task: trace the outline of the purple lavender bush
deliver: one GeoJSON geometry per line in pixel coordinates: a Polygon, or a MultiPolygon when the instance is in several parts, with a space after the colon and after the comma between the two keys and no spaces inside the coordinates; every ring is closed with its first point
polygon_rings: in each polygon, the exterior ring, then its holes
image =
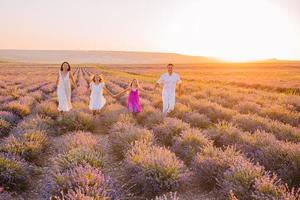
{"type": "Polygon", "coordinates": [[[78,130],[85,131],[92,131],[95,129],[95,125],[93,121],[93,117],[89,114],[83,112],[71,111],[67,113],[61,118],[63,119],[56,122],[57,134],[63,134],[67,132],[74,131],[80,131],[78,130]]]}
{"type": "Polygon", "coordinates": [[[43,95],[42,91],[34,91],[36,92],[31,92],[30,95],[32,97],[37,101],[39,101],[39,102],[43,100],[44,98],[44,93],[43,95]]]}
{"type": "Polygon", "coordinates": [[[211,121],[206,115],[195,112],[189,112],[191,113],[186,113],[182,119],[183,121],[188,123],[193,127],[201,128],[202,129],[208,128],[213,125],[211,121]]]}
{"type": "Polygon", "coordinates": [[[196,129],[189,129],[184,131],[183,131],[181,135],[178,137],[176,137],[174,143],[172,147],[173,152],[180,158],[189,166],[191,162],[196,155],[197,153],[201,152],[201,150],[207,146],[212,145],[212,142],[198,130],[196,129]]]}
{"type": "Polygon", "coordinates": [[[179,103],[176,103],[175,109],[170,113],[170,116],[182,119],[186,114],[191,112],[191,109],[187,106],[183,104],[179,103]]]}
{"type": "Polygon", "coordinates": [[[176,136],[178,136],[184,131],[190,128],[189,124],[186,123],[178,119],[174,118],[165,118],[163,122],[157,125],[153,128],[154,134],[158,141],[160,143],[166,146],[171,146],[176,136]]]}
{"type": "Polygon", "coordinates": [[[161,111],[151,106],[146,106],[143,108],[143,112],[139,113],[139,114],[137,118],[138,123],[149,128],[154,126],[155,125],[156,125],[163,121],[163,117],[161,111]]]}
{"type": "Polygon", "coordinates": [[[48,133],[53,133],[55,130],[54,122],[51,118],[37,115],[30,115],[22,120],[17,126],[17,127],[13,129],[13,132],[17,134],[21,134],[25,133],[29,131],[38,131],[48,133]]]}
{"type": "Polygon", "coordinates": [[[219,149],[212,146],[208,146],[202,149],[202,151],[197,154],[191,165],[192,170],[194,174],[195,180],[196,183],[201,185],[205,189],[214,189],[217,185],[217,180],[223,178],[224,172],[228,169],[239,159],[245,159],[242,155],[233,148],[228,148],[224,150],[219,149]]]}
{"type": "Polygon", "coordinates": [[[300,186],[300,145],[297,143],[293,143],[284,141],[280,141],[272,134],[261,131],[257,131],[253,133],[245,132],[242,131],[233,125],[229,123],[220,123],[214,128],[210,129],[205,132],[207,136],[213,140],[217,146],[221,146],[235,145],[236,148],[242,152],[248,157],[261,164],[268,170],[274,171],[277,175],[287,183],[292,186],[300,186]]]}
{"type": "Polygon", "coordinates": [[[5,111],[0,111],[0,119],[4,120],[8,122],[13,125],[14,125],[19,121],[19,117],[11,112],[5,111]]]}
{"type": "Polygon", "coordinates": [[[77,148],[98,149],[99,147],[99,142],[100,142],[95,135],[91,134],[90,132],[78,131],[76,132],[70,133],[62,137],[61,145],[60,145],[62,150],[65,151],[66,151],[77,148]]]}
{"type": "Polygon", "coordinates": [[[110,178],[105,176],[99,169],[87,165],[85,166],[77,166],[74,168],[63,172],[59,172],[53,176],[55,176],[55,181],[54,190],[57,195],[62,191],[66,196],[67,198],[71,199],[74,197],[85,196],[103,199],[114,199],[115,197],[116,191],[110,178]]]}
{"type": "Polygon", "coordinates": [[[47,94],[52,93],[55,89],[56,85],[54,84],[49,84],[42,86],[40,89],[43,93],[47,94]]]}
{"type": "Polygon", "coordinates": [[[300,199],[300,190],[298,189],[299,190],[292,189],[290,190],[287,185],[281,183],[280,179],[278,179],[276,175],[271,176],[269,175],[265,175],[255,180],[254,189],[255,190],[251,196],[254,200],[267,200],[271,199],[288,200],[296,200],[300,199]]]}
{"type": "Polygon", "coordinates": [[[2,119],[0,119],[0,137],[5,136],[7,136],[9,133],[11,128],[11,124],[8,122],[2,119]]]}
{"type": "Polygon", "coordinates": [[[26,160],[31,161],[38,159],[40,155],[45,149],[48,144],[48,139],[45,133],[38,131],[33,131],[18,135],[11,135],[7,138],[4,141],[4,143],[0,149],[2,151],[10,153],[19,155],[26,160]]]}
{"type": "Polygon", "coordinates": [[[17,156],[9,154],[4,153],[0,153],[0,185],[4,187],[5,189],[10,191],[15,190],[19,191],[20,190],[25,190],[29,185],[31,181],[31,175],[32,169],[30,165],[23,160],[21,159],[17,156]]]}
{"type": "Polygon", "coordinates": [[[259,113],[261,109],[261,105],[258,104],[254,102],[250,101],[242,101],[238,103],[234,108],[238,110],[240,113],[245,114],[255,113],[259,113]]]}
{"type": "Polygon", "coordinates": [[[254,132],[258,130],[265,131],[271,133],[275,135],[277,139],[286,141],[285,140],[293,142],[299,142],[300,140],[300,129],[296,127],[294,127],[288,124],[280,123],[282,122],[272,120],[255,115],[235,115],[232,122],[241,128],[246,131],[254,132]]]}
{"type": "Polygon", "coordinates": [[[132,146],[135,141],[142,141],[150,143],[153,143],[154,137],[152,132],[146,129],[135,126],[135,124],[119,122],[114,125],[113,126],[110,132],[109,139],[110,148],[112,153],[116,158],[120,160],[124,159],[124,157],[126,153],[132,146]]]}
{"type": "Polygon", "coordinates": [[[13,100],[14,99],[10,96],[4,96],[0,95],[0,102],[1,104],[8,103],[8,102],[13,100]]]}
{"type": "Polygon", "coordinates": [[[118,104],[109,104],[111,105],[107,105],[101,116],[101,126],[102,124],[103,128],[110,129],[110,128],[114,123],[118,122],[118,120],[121,114],[126,114],[127,112],[127,111],[122,105],[118,104]]]}
{"type": "Polygon", "coordinates": [[[48,102],[44,101],[46,102],[42,102],[35,107],[34,112],[35,113],[36,113],[42,116],[46,116],[52,118],[52,119],[56,119],[58,117],[58,113],[56,104],[53,102],[48,102]]]}
{"type": "Polygon", "coordinates": [[[177,197],[177,193],[175,192],[169,192],[171,193],[163,194],[165,195],[155,197],[153,200],[181,200],[179,199],[181,198],[177,197]]]}
{"type": "Polygon", "coordinates": [[[68,151],[64,153],[58,155],[54,160],[54,165],[55,170],[62,172],[66,170],[68,170],[80,165],[83,166],[89,165],[96,168],[102,168],[104,164],[104,153],[103,149],[99,148],[97,149],[93,149],[78,147],[80,148],[75,148],[68,151]]]}
{"type": "Polygon", "coordinates": [[[3,109],[7,111],[13,112],[14,113],[21,117],[24,117],[30,114],[31,112],[30,107],[26,105],[20,103],[16,101],[12,101],[14,102],[10,102],[4,105],[3,104],[3,109]]]}
{"type": "Polygon", "coordinates": [[[226,197],[230,194],[230,191],[232,191],[238,199],[250,200],[252,194],[255,190],[253,187],[257,178],[261,178],[265,173],[264,169],[261,166],[250,163],[248,160],[244,159],[237,159],[224,173],[222,178],[218,180],[218,184],[220,188],[221,193],[226,197]]]}
{"type": "Polygon", "coordinates": [[[7,200],[14,200],[15,199],[12,194],[11,192],[5,192],[7,191],[0,193],[0,199],[7,200]]]}
{"type": "Polygon", "coordinates": [[[134,187],[136,193],[143,194],[148,197],[153,197],[156,195],[162,194],[166,192],[175,191],[181,187],[187,177],[187,170],[185,166],[182,161],[178,160],[175,154],[165,148],[151,145],[150,144],[138,141],[127,153],[124,163],[125,168],[124,172],[129,181],[134,187]]]}
{"type": "Polygon", "coordinates": [[[226,108],[216,103],[211,102],[205,99],[201,99],[194,102],[193,103],[191,106],[192,110],[204,114],[211,119],[211,121],[215,123],[221,120],[230,121],[232,118],[236,113],[236,111],[226,108]]]}

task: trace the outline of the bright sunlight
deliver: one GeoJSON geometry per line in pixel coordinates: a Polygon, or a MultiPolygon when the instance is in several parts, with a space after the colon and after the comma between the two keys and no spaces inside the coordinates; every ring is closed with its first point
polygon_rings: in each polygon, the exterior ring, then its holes
{"type": "Polygon", "coordinates": [[[216,0],[208,1],[198,0],[200,1],[191,1],[188,3],[185,1],[180,5],[183,12],[179,12],[176,19],[173,23],[165,24],[168,28],[170,33],[164,39],[169,42],[166,46],[172,46],[170,50],[173,48],[178,52],[195,55],[202,55],[215,56],[230,61],[247,61],[260,59],[273,58],[292,59],[296,56],[295,51],[299,43],[299,33],[296,32],[296,24],[289,18],[288,13],[283,12],[280,8],[268,1],[256,0],[249,1],[237,0],[232,0],[220,1],[216,0]]]}

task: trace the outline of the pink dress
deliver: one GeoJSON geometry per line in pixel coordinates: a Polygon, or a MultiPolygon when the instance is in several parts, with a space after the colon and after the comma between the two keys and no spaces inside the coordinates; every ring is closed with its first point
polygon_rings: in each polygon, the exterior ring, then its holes
{"type": "Polygon", "coordinates": [[[134,113],[138,113],[141,112],[141,106],[139,100],[139,93],[138,89],[131,89],[130,93],[129,93],[127,105],[129,111],[134,113]]]}

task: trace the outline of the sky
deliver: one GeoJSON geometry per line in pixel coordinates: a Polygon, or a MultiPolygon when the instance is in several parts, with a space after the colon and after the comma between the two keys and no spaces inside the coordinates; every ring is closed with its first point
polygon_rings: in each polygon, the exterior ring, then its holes
{"type": "Polygon", "coordinates": [[[253,60],[270,58],[287,59],[300,59],[300,0],[0,0],[0,49],[25,49],[48,50],[101,50],[126,51],[171,52],[192,55],[210,56],[233,61],[253,60]]]}

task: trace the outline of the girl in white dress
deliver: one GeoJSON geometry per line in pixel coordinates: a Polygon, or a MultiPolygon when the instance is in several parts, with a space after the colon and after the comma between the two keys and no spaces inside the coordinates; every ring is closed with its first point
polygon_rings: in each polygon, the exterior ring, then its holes
{"type": "Polygon", "coordinates": [[[62,112],[61,113],[69,111],[72,107],[71,100],[71,81],[74,87],[76,87],[76,84],[73,76],[71,71],[71,67],[69,63],[67,62],[63,62],[59,71],[57,81],[56,83],[57,85],[58,106],[58,111],[62,112]]]}
{"type": "Polygon", "coordinates": [[[93,76],[90,85],[91,92],[90,99],[89,109],[93,111],[93,115],[97,115],[97,111],[99,111],[102,109],[106,102],[106,100],[103,95],[103,91],[105,91],[110,95],[113,97],[115,97],[115,95],[114,95],[106,88],[103,76],[101,75],[96,74],[94,75],[93,76]]]}

